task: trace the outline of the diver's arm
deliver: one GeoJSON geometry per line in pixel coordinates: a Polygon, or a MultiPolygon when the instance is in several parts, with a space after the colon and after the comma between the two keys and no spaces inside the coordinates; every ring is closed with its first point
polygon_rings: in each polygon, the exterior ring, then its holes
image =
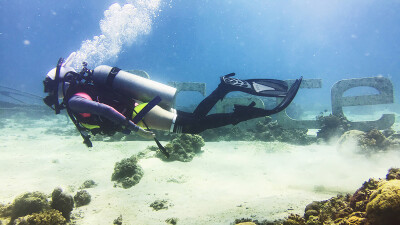
{"type": "Polygon", "coordinates": [[[108,105],[90,100],[80,96],[75,95],[69,99],[68,104],[71,110],[76,113],[89,113],[97,115],[104,117],[117,124],[126,126],[126,128],[132,131],[138,132],[141,128],[135,124],[130,120],[127,119],[127,118],[112,107],[108,105]]]}

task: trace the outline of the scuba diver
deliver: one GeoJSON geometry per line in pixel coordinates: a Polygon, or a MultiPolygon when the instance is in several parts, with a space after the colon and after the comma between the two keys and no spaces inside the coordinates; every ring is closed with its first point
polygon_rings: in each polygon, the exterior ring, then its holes
{"type": "Polygon", "coordinates": [[[161,148],[151,129],[181,133],[197,134],[205,130],[219,127],[231,124],[235,125],[241,122],[256,118],[268,116],[284,110],[291,102],[295,96],[300,86],[302,78],[297,79],[289,89],[285,81],[270,79],[259,79],[241,80],[234,78],[234,73],[220,77],[221,82],[215,90],[199,104],[192,113],[175,110],[173,106],[177,90],[172,87],[123,71],[115,67],[99,66],[92,70],[87,69],[87,64],[83,62],[83,70],[78,73],[70,66],[76,53],[72,53],[65,61],[61,57],[56,67],[49,72],[43,82],[45,91],[49,95],[43,99],[45,103],[59,114],[61,109],[65,109],[80,133],[88,147],[92,147],[89,132],[95,135],[99,133],[111,136],[117,132],[128,134],[133,131],[146,138],[154,138],[161,149],[161,148]],[[284,99],[276,107],[270,110],[254,107],[256,103],[252,102],[247,106],[241,105],[235,105],[232,113],[224,113],[208,114],[215,104],[229,93],[234,91],[239,91],[258,96],[271,97],[279,97],[284,99]]]}

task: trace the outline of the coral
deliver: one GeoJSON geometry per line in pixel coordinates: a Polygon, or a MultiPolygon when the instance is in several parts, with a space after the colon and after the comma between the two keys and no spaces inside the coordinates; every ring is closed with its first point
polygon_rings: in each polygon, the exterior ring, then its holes
{"type": "Polygon", "coordinates": [[[175,225],[176,225],[178,221],[178,218],[169,218],[164,221],[168,224],[175,225]]]}
{"type": "Polygon", "coordinates": [[[307,205],[305,209],[305,213],[304,216],[306,220],[308,220],[310,216],[318,216],[320,212],[321,203],[316,201],[313,202],[307,205]]]}
{"type": "Polygon", "coordinates": [[[12,213],[13,208],[11,204],[3,205],[5,204],[0,204],[0,217],[9,217],[13,214],[12,213]]]}
{"type": "Polygon", "coordinates": [[[374,179],[369,179],[369,180],[363,183],[362,187],[357,190],[352,196],[350,199],[350,207],[354,209],[354,211],[361,211],[361,212],[365,211],[369,198],[373,191],[377,189],[379,181],[374,179]]]}
{"type": "Polygon", "coordinates": [[[17,225],[29,225],[28,220],[27,222],[27,218],[30,216],[25,216],[27,217],[20,217],[16,219],[11,223],[8,224],[17,225]]]}
{"type": "Polygon", "coordinates": [[[163,209],[168,209],[169,205],[168,206],[168,201],[164,200],[158,200],[154,201],[153,203],[151,203],[150,207],[151,207],[155,210],[157,211],[163,209]]]}
{"type": "Polygon", "coordinates": [[[92,188],[97,186],[97,182],[96,184],[95,181],[91,180],[87,180],[78,188],[83,189],[92,188]]]}
{"type": "Polygon", "coordinates": [[[320,220],[324,222],[329,221],[333,221],[337,219],[338,218],[342,218],[352,213],[352,209],[350,208],[349,203],[350,195],[342,196],[343,195],[339,195],[336,197],[332,198],[324,204],[321,206],[320,220]]]}
{"type": "Polygon", "coordinates": [[[308,129],[287,129],[283,127],[275,120],[270,117],[264,117],[262,118],[258,118],[253,120],[240,123],[235,126],[228,126],[212,129],[207,130],[201,133],[201,135],[205,141],[267,141],[269,142],[274,141],[287,142],[287,143],[303,145],[310,144],[316,141],[315,139],[307,135],[308,129]]]}
{"type": "Polygon", "coordinates": [[[191,152],[198,153],[201,151],[201,147],[203,147],[205,143],[204,144],[204,139],[199,135],[184,134],[180,135],[171,141],[171,143],[180,145],[184,149],[186,149],[190,151],[191,152]]]}
{"type": "Polygon", "coordinates": [[[389,147],[390,143],[387,139],[380,131],[376,129],[372,129],[372,130],[365,134],[359,141],[359,146],[365,151],[371,152],[374,151],[385,150],[389,147]]]}
{"type": "Polygon", "coordinates": [[[157,157],[158,157],[165,161],[175,161],[175,160],[184,162],[188,162],[192,160],[196,154],[201,152],[201,147],[205,146],[204,140],[200,135],[182,134],[177,137],[167,144],[165,147],[170,156],[171,157],[167,158],[160,152],[157,153],[157,157]]]}
{"type": "Polygon", "coordinates": [[[366,214],[361,212],[355,212],[353,213],[349,216],[347,220],[347,224],[352,225],[362,225],[364,224],[366,219],[365,218],[366,214]]]}
{"type": "Polygon", "coordinates": [[[386,178],[387,180],[391,180],[395,179],[400,180],[400,168],[390,168],[387,175],[386,174],[386,178]]]}
{"type": "Polygon", "coordinates": [[[254,132],[254,136],[255,140],[266,141],[275,141],[286,142],[294,144],[308,144],[312,141],[307,136],[308,129],[286,129],[279,125],[277,121],[273,121],[268,117],[263,120],[258,121],[255,126],[254,132]]]}
{"type": "Polygon", "coordinates": [[[351,126],[350,125],[349,121],[343,116],[337,116],[330,114],[332,115],[326,116],[321,115],[317,117],[317,120],[320,125],[321,129],[317,132],[317,138],[321,138],[325,141],[328,141],[333,138],[338,137],[339,137],[344,133],[349,130],[351,126]]]}
{"type": "Polygon", "coordinates": [[[351,152],[358,153],[362,152],[362,150],[359,145],[359,140],[360,140],[364,137],[365,133],[361,131],[355,130],[350,130],[346,132],[339,138],[338,143],[338,151],[343,152],[351,152]]]}
{"type": "Polygon", "coordinates": [[[234,224],[238,225],[236,224],[241,224],[249,222],[253,223],[253,220],[248,218],[242,218],[240,219],[236,219],[234,222],[234,224]]]}
{"type": "Polygon", "coordinates": [[[292,214],[290,215],[289,215],[286,221],[284,221],[282,225],[305,225],[305,219],[300,216],[296,214],[292,214]]]}
{"type": "Polygon", "coordinates": [[[384,136],[379,130],[373,129],[366,133],[361,131],[353,130],[348,131],[344,133],[341,137],[338,142],[339,144],[338,148],[342,151],[348,149],[355,149],[355,152],[369,155],[369,154],[380,151],[389,149],[391,146],[391,141],[384,136]]]}
{"type": "Polygon", "coordinates": [[[113,224],[114,225],[122,225],[122,215],[121,215],[116,219],[114,219],[113,224]]]}
{"type": "MultiPolygon", "coordinates": [[[[314,202],[308,205],[305,210],[305,218],[310,220],[310,217],[318,217],[320,222],[325,223],[329,223],[336,220],[336,219],[345,217],[345,216],[351,214],[352,210],[349,205],[349,200],[350,196],[348,195],[345,196],[341,195],[336,196],[338,197],[334,197],[326,201],[314,202]]],[[[316,221],[312,223],[316,223],[316,221]]]]}
{"type": "Polygon", "coordinates": [[[248,219],[239,219],[235,220],[235,224],[246,223],[253,223],[257,225],[396,225],[400,224],[400,180],[394,179],[400,170],[396,168],[391,168],[387,174],[387,178],[394,178],[390,180],[380,180],[370,179],[363,184],[353,195],[339,195],[328,200],[324,201],[314,201],[306,206],[304,217],[298,215],[292,214],[284,220],[279,220],[272,222],[264,221],[260,223],[256,220],[248,219]]]}
{"type": "Polygon", "coordinates": [[[50,208],[46,195],[40,192],[29,192],[22,194],[15,198],[13,203],[12,204],[11,219],[13,220],[19,217],[22,217],[33,213],[37,213],[50,208]]]}
{"type": "MultiPolygon", "coordinates": [[[[212,129],[209,129],[202,132],[200,134],[204,139],[206,142],[210,142],[221,141],[229,140],[229,135],[234,127],[235,126],[223,126],[225,127],[220,127],[212,129]]],[[[243,140],[242,138],[246,135],[244,135],[239,138],[241,139],[230,139],[233,140],[243,140]]],[[[245,132],[242,133],[245,134],[245,132]]]]}
{"type": "Polygon", "coordinates": [[[129,158],[122,159],[121,161],[116,163],[114,169],[114,171],[112,175],[111,180],[117,182],[113,185],[116,187],[122,185],[123,188],[129,188],[139,183],[143,175],[143,170],[140,165],[136,164],[138,163],[137,157],[133,155],[129,158]]]}
{"type": "Polygon", "coordinates": [[[72,211],[74,206],[74,202],[72,196],[64,193],[63,192],[61,188],[55,188],[52,193],[52,197],[51,206],[52,208],[57,210],[61,212],[64,218],[68,221],[70,220],[70,216],[71,212],[72,211]]]}
{"type": "Polygon", "coordinates": [[[16,225],[64,225],[66,224],[66,220],[59,211],[52,209],[48,210],[47,210],[40,213],[34,213],[34,214],[19,218],[13,222],[16,225]]]}
{"type": "Polygon", "coordinates": [[[243,225],[283,225],[283,223],[287,220],[276,220],[272,222],[267,220],[265,220],[260,222],[257,220],[253,220],[249,218],[240,218],[242,219],[237,219],[231,224],[240,225],[238,224],[243,225]]]}
{"type": "Polygon", "coordinates": [[[52,194],[52,200],[50,204],[48,201],[46,195],[40,192],[28,192],[20,195],[15,198],[12,204],[6,205],[1,205],[0,210],[0,217],[10,217],[10,224],[21,225],[61,225],[66,224],[73,207],[73,202],[72,197],[67,195],[63,194],[61,188],[56,188],[52,194]]]}
{"type": "Polygon", "coordinates": [[[77,208],[78,207],[90,204],[91,198],[91,197],[89,193],[85,190],[82,190],[77,192],[73,199],[74,199],[77,208]]]}
{"type": "Polygon", "coordinates": [[[348,217],[344,218],[337,219],[334,224],[343,225],[364,225],[366,221],[365,217],[365,213],[361,212],[355,212],[351,214],[348,217]]]}
{"type": "Polygon", "coordinates": [[[316,225],[329,224],[333,224],[335,220],[346,217],[347,215],[351,214],[353,210],[351,209],[350,204],[350,195],[339,195],[337,196],[325,201],[315,201],[307,205],[305,209],[304,219],[305,219],[307,225],[316,225]]]}
{"type": "Polygon", "coordinates": [[[376,191],[371,194],[370,200],[366,207],[367,219],[369,225],[395,225],[400,224],[400,180],[391,180],[389,181],[384,181],[379,183],[379,187],[376,191]]]}
{"type": "Polygon", "coordinates": [[[313,215],[309,216],[309,217],[306,222],[306,225],[323,225],[322,221],[321,223],[318,217],[316,216],[312,216],[313,215]]]}

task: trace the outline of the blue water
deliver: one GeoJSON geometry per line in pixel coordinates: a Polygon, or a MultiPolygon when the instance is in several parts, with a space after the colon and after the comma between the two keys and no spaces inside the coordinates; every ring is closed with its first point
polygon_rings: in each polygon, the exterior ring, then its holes
{"type": "MultiPolygon", "coordinates": [[[[334,82],[347,78],[368,77],[380,75],[390,78],[394,84],[395,91],[400,88],[400,65],[399,61],[400,51],[400,0],[355,0],[351,1],[341,0],[320,1],[302,0],[295,1],[239,0],[230,1],[226,0],[210,1],[204,0],[163,0],[153,16],[150,33],[140,35],[131,43],[123,43],[120,52],[112,58],[106,59],[103,63],[126,69],[139,69],[146,70],[152,78],[163,82],[172,81],[186,81],[207,82],[207,93],[217,86],[219,76],[235,71],[240,78],[253,78],[268,77],[282,79],[294,79],[301,75],[307,78],[322,78],[324,90],[319,92],[318,97],[308,101],[330,101],[330,88],[334,82]]],[[[114,2],[122,5],[135,2],[131,0],[86,0],[53,1],[33,0],[0,0],[0,84],[42,95],[42,81],[45,75],[56,63],[59,57],[67,57],[71,52],[79,50],[83,41],[92,40],[93,36],[102,34],[99,23],[104,17],[104,13],[114,2]]]]}
{"type": "MultiPolygon", "coordinates": [[[[294,79],[302,76],[306,79],[322,78],[322,89],[299,90],[293,105],[309,112],[307,116],[315,118],[318,109],[330,114],[332,85],[341,79],[381,76],[391,79],[395,93],[395,104],[390,104],[399,118],[400,110],[398,103],[400,84],[400,0],[88,0],[0,0],[0,102],[4,86],[44,97],[42,82],[47,72],[55,66],[59,58],[77,52],[88,61],[90,69],[102,64],[128,69],[146,70],[154,80],[166,83],[170,81],[186,81],[205,82],[208,94],[219,84],[219,76],[233,72],[242,79],[261,78],[294,79]]],[[[168,217],[178,217],[183,221],[205,221],[209,219],[233,221],[234,217],[281,218],[289,213],[302,213],[307,203],[332,197],[339,191],[353,192],[369,177],[382,178],[389,167],[400,167],[398,150],[366,157],[362,155],[352,156],[351,147],[342,152],[329,145],[291,146],[284,143],[242,142],[208,143],[203,155],[189,164],[167,163],[149,158],[143,159],[146,181],[124,193],[112,187],[110,177],[115,161],[143,151],[151,142],[130,142],[118,143],[94,141],[93,151],[87,151],[76,131],[73,137],[73,124],[65,117],[60,116],[49,119],[26,112],[19,114],[16,110],[2,110],[0,114],[0,146],[1,204],[26,191],[42,191],[49,194],[55,186],[74,187],[85,179],[93,179],[103,187],[91,191],[96,198],[87,209],[72,211],[84,216],[79,221],[97,221],[88,224],[109,223],[123,213],[124,224],[139,221],[163,222],[168,217]],[[167,213],[155,212],[147,206],[157,198],[169,198],[174,205],[167,213]],[[327,193],[316,193],[316,189],[326,189],[327,193]],[[240,212],[233,216],[227,212],[240,212]],[[9,120],[3,115],[11,115],[9,120]]],[[[360,108],[345,107],[344,111],[350,120],[364,120],[367,113],[375,116],[373,120],[379,119],[382,113],[373,107],[359,106],[360,108]]],[[[178,106],[195,105],[204,97],[197,93],[179,93],[178,106]]],[[[364,87],[351,90],[344,95],[378,94],[377,90],[364,87]]],[[[399,122],[393,126],[399,132],[399,122]]]]}

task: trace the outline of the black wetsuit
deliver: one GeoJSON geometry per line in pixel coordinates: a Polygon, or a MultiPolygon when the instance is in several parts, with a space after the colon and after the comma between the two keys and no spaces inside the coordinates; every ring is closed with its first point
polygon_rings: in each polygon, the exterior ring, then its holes
{"type": "Polygon", "coordinates": [[[228,92],[227,90],[219,85],[217,89],[216,89],[197,106],[193,113],[184,112],[177,110],[177,116],[175,125],[173,131],[177,133],[187,133],[196,134],[200,133],[205,130],[224,126],[232,124],[235,125],[243,121],[262,116],[264,115],[259,115],[253,114],[249,112],[245,114],[237,111],[230,113],[222,113],[212,114],[208,115],[209,112],[219,100],[223,99],[228,92]]]}
{"type": "MultiPolygon", "coordinates": [[[[247,111],[243,112],[235,111],[231,113],[222,113],[207,115],[216,103],[225,96],[227,91],[220,87],[215,90],[199,104],[193,113],[184,112],[178,110],[173,132],[180,133],[198,134],[205,130],[225,126],[230,124],[235,125],[240,122],[259,117],[266,116],[264,110],[260,113],[247,111]]],[[[131,106],[125,106],[117,110],[113,105],[110,105],[94,101],[75,94],[70,97],[67,106],[73,111],[79,122],[84,122],[89,119],[82,117],[82,113],[90,113],[98,116],[96,121],[90,123],[95,123],[104,122],[104,117],[107,121],[111,121],[113,124],[108,123],[102,125],[102,133],[107,133],[111,135],[117,131],[121,131],[121,126],[132,131],[136,131],[140,128],[130,120],[131,110],[127,113],[122,111],[131,106]],[[114,124],[114,128],[109,128],[113,126],[114,124]],[[108,129],[108,131],[103,131],[108,129]]],[[[92,99],[96,99],[96,97],[92,97],[92,99]]]]}
{"type": "MultiPolygon", "coordinates": [[[[118,126],[124,126],[128,129],[135,132],[140,128],[130,120],[127,120],[127,115],[124,115],[109,105],[91,100],[78,95],[73,95],[68,101],[68,106],[77,117],[79,122],[86,122],[87,118],[83,117],[82,114],[92,114],[105,118],[113,123],[118,126]]],[[[222,126],[232,123],[232,113],[215,114],[206,116],[200,116],[199,114],[183,112],[178,110],[177,115],[175,126],[173,131],[179,133],[199,133],[205,130],[222,126]]],[[[90,121],[86,123],[97,123],[95,122],[90,122],[90,121]]],[[[89,115],[92,117],[94,115],[89,115]]]]}

